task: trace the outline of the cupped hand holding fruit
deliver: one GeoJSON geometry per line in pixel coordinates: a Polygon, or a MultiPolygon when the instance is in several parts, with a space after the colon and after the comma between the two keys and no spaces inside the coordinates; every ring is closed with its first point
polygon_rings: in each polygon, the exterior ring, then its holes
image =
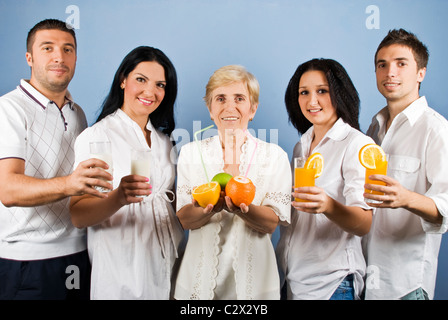
{"type": "Polygon", "coordinates": [[[225,198],[227,206],[230,212],[240,211],[243,213],[247,213],[249,210],[249,206],[252,202],[255,196],[256,189],[254,184],[249,178],[241,176],[235,176],[229,180],[225,188],[225,192],[226,196],[225,198]]]}
{"type": "Polygon", "coordinates": [[[201,185],[193,189],[192,193],[193,201],[193,206],[200,207],[204,208],[204,213],[207,214],[213,211],[217,212],[223,209],[224,201],[224,192],[220,190],[222,189],[219,183],[215,181],[212,181],[201,185]]]}
{"type": "Polygon", "coordinates": [[[225,193],[224,191],[227,183],[232,177],[230,174],[223,172],[215,175],[210,182],[200,185],[199,187],[193,188],[192,194],[193,198],[193,205],[204,208],[204,213],[210,213],[213,211],[217,212],[222,210],[224,206],[225,201],[224,200],[225,193]]]}
{"type": "Polygon", "coordinates": [[[233,177],[229,174],[224,172],[214,176],[211,182],[207,183],[195,188],[192,193],[193,197],[193,205],[204,208],[204,213],[216,212],[222,210],[224,203],[227,207],[228,211],[235,212],[240,211],[244,213],[248,213],[249,207],[255,196],[255,187],[250,179],[242,176],[237,176],[233,177]]]}
{"type": "MultiPolygon", "coordinates": [[[[221,173],[212,179],[211,186],[207,183],[204,185],[209,185],[209,189],[213,185],[212,189],[222,186],[215,180],[228,179],[223,185],[225,188],[225,192],[221,190],[220,196],[215,205],[212,205],[212,196],[205,202],[193,200],[197,208],[202,202],[203,208],[203,214],[192,219],[180,217],[182,225],[188,229],[193,229],[201,227],[208,222],[211,216],[216,212],[222,210],[226,205],[226,210],[240,216],[249,227],[259,232],[272,234],[275,230],[278,224],[278,217],[274,211],[269,206],[250,206],[255,196],[255,187],[251,180],[243,176],[237,176],[230,179],[228,174],[221,173]],[[219,208],[220,202],[225,199],[220,210],[219,208]]],[[[199,199],[203,197],[201,190],[196,188],[193,193],[195,199],[199,199]]],[[[214,199],[216,199],[216,191],[212,192],[208,190],[209,194],[214,193],[214,199]]]]}
{"type": "Polygon", "coordinates": [[[244,203],[241,203],[239,207],[234,204],[229,196],[225,196],[225,202],[227,209],[227,211],[234,213],[248,213],[249,211],[249,206],[244,203]]]}

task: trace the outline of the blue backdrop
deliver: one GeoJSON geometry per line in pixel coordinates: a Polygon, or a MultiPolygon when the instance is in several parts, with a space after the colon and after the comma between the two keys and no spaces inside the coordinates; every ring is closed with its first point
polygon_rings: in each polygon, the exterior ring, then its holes
{"type": "MultiPolygon", "coordinates": [[[[361,100],[360,127],[365,133],[373,115],[386,103],[376,88],[373,59],[376,48],[389,29],[404,28],[415,33],[430,49],[430,57],[427,74],[420,93],[426,95],[429,105],[448,118],[444,77],[448,70],[448,42],[446,37],[448,4],[447,0],[338,0],[126,0],[91,1],[85,0],[0,0],[0,73],[0,96],[13,90],[21,78],[29,78],[30,71],[25,59],[27,33],[34,24],[46,18],[57,18],[75,25],[78,44],[78,59],[76,73],[69,88],[75,99],[84,109],[90,124],[96,119],[99,106],[108,91],[114,74],[120,62],[129,51],[140,45],[154,46],[164,51],[174,63],[179,76],[179,92],[176,107],[176,125],[175,138],[179,146],[192,140],[192,132],[212,124],[202,99],[208,79],[215,69],[228,64],[242,64],[258,78],[261,88],[260,105],[251,127],[259,138],[277,143],[291,156],[292,149],[299,137],[296,131],[288,122],[283,100],[287,83],[299,64],[312,58],[323,57],[338,60],[347,70],[358,90],[361,100]]],[[[448,299],[448,278],[445,273],[448,265],[448,250],[445,236],[441,247],[435,299],[448,299]]],[[[274,244],[279,237],[276,232],[273,237],[274,244]]]]}

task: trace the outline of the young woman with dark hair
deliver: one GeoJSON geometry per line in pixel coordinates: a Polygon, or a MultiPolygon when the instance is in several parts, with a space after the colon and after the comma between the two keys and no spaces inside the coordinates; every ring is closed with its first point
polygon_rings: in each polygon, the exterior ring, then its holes
{"type": "Polygon", "coordinates": [[[173,146],[169,137],[174,128],[174,116],[173,109],[177,91],[177,82],[175,69],[169,60],[160,50],[149,47],[138,47],[129,53],[124,59],[115,75],[110,92],[102,107],[102,111],[96,123],[82,132],[75,143],[75,163],[90,157],[89,142],[102,141],[110,141],[113,164],[113,188],[105,199],[96,199],[88,195],[72,197],[70,207],[73,224],[79,228],[88,227],[88,248],[92,265],[91,299],[170,299],[172,271],[177,255],[177,248],[183,236],[183,231],[177,219],[172,205],[175,174],[174,164],[170,157],[173,146]],[[151,154],[150,176],[131,174],[131,155],[134,150],[150,150],[151,154]]]}
{"type": "Polygon", "coordinates": [[[285,94],[285,102],[290,121],[301,134],[305,133],[313,124],[308,120],[302,112],[296,112],[300,109],[299,102],[299,81],[304,73],[310,71],[320,71],[324,73],[328,83],[331,101],[336,110],[336,115],[354,128],[359,130],[359,110],[360,102],[358,93],[346,71],[341,64],[334,60],[328,59],[313,59],[299,66],[290,81],[285,94]]]}
{"type": "Polygon", "coordinates": [[[323,154],[324,164],[322,175],[316,179],[316,187],[295,188],[292,196],[306,202],[292,201],[293,211],[291,215],[291,226],[281,228],[281,235],[277,248],[277,256],[280,267],[286,279],[285,287],[288,299],[358,299],[361,293],[366,266],[362,252],[360,237],[368,233],[372,218],[372,212],[365,202],[363,197],[365,172],[358,159],[358,154],[361,147],[374,141],[359,131],[358,117],[359,111],[359,100],[357,92],[345,69],[336,61],[329,59],[314,59],[299,66],[289,83],[285,96],[286,107],[288,111],[290,121],[302,137],[294,148],[293,157],[306,157],[317,152],[323,154]]]}
{"type": "Polygon", "coordinates": [[[164,69],[166,82],[165,95],[160,107],[153,111],[149,116],[153,126],[167,135],[171,134],[175,127],[174,112],[174,105],[177,94],[177,76],[176,71],[173,65],[166,55],[161,50],[154,48],[145,46],[141,46],[134,49],[126,56],[120,65],[114,77],[109,94],[104,101],[102,107],[101,112],[96,122],[98,122],[110,114],[114,113],[118,109],[122,107],[124,98],[124,92],[121,87],[121,84],[135,68],[140,63],[154,61],[161,65],[164,69]]]}

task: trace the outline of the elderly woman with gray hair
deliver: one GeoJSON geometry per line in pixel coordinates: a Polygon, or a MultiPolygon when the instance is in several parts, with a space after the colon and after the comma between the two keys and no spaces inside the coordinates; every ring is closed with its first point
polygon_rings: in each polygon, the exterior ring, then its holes
{"type": "Polygon", "coordinates": [[[279,278],[274,250],[270,236],[275,230],[278,224],[290,224],[291,172],[287,154],[277,145],[259,140],[248,133],[248,124],[254,117],[258,107],[259,85],[255,77],[243,67],[232,65],[220,68],[212,75],[206,87],[206,95],[204,99],[211,117],[217,127],[218,134],[199,142],[200,150],[195,142],[184,145],[180,152],[177,170],[177,215],[183,227],[189,231],[189,238],[176,282],[175,299],[279,299],[279,278]],[[256,188],[255,197],[252,203],[241,203],[238,208],[223,191],[217,205],[208,204],[204,209],[191,197],[193,188],[207,182],[207,176],[211,177],[222,172],[227,172],[233,176],[246,175],[254,184],[256,188]],[[202,167],[201,154],[207,174],[202,167]]]}

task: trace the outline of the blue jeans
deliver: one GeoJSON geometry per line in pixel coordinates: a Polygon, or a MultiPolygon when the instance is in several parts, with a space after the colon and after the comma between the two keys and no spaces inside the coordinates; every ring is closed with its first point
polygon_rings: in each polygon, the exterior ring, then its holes
{"type": "Polygon", "coordinates": [[[425,290],[421,289],[423,288],[419,288],[400,298],[400,300],[429,300],[429,297],[425,290]]]}
{"type": "Polygon", "coordinates": [[[353,274],[350,274],[346,276],[330,298],[330,300],[354,300],[354,295],[353,278],[353,274]]]}

